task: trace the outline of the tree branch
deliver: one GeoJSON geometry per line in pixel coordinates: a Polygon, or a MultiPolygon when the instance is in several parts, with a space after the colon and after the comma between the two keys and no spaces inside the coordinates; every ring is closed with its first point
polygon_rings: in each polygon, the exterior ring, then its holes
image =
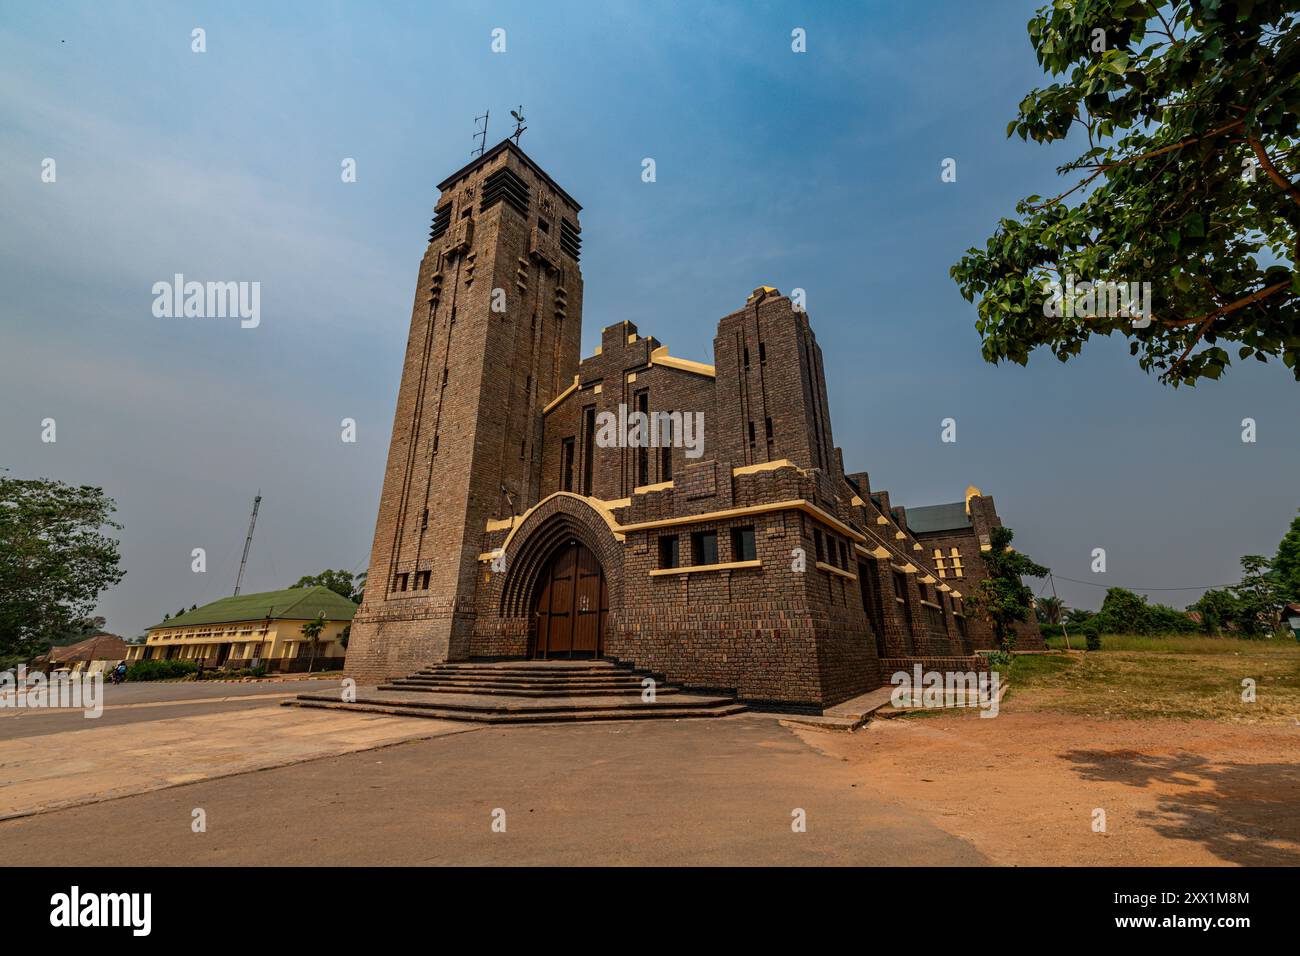
{"type": "Polygon", "coordinates": [[[1282,176],[1273,164],[1261,141],[1257,137],[1248,134],[1248,141],[1260,165],[1265,171],[1273,182],[1296,203],[1300,205],[1300,188],[1282,176]]]}
{"type": "Polygon", "coordinates": [[[1214,137],[1244,124],[1244,120],[1238,120],[1199,136],[1189,136],[1175,143],[1137,156],[1129,157],[1110,163],[1098,166],[1094,171],[1075,186],[1051,200],[1036,206],[1029,207],[1031,211],[1038,211],[1055,204],[1092,181],[1103,173],[1115,168],[1137,162],[1189,146],[1206,139],[1214,137]]]}

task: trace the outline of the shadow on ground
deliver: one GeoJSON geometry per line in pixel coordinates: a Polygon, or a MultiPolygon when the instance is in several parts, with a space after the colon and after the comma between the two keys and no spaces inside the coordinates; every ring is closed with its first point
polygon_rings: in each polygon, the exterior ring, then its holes
{"type": "Polygon", "coordinates": [[[1225,763],[1212,761],[1194,754],[1152,755],[1130,750],[1075,750],[1061,754],[1085,780],[1120,783],[1129,787],[1167,791],[1158,795],[1155,811],[1140,811],[1137,817],[1165,838],[1197,842],[1220,859],[1237,865],[1300,866],[1300,765],[1277,763],[1225,763]]]}

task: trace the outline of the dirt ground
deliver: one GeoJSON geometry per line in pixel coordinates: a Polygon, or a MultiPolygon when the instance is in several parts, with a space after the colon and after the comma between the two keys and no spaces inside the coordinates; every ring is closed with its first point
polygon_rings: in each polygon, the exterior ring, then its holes
{"type": "Polygon", "coordinates": [[[1005,707],[996,719],[982,719],[973,713],[876,721],[854,734],[798,730],[804,742],[861,774],[863,784],[882,798],[918,811],[949,833],[968,840],[994,863],[1005,865],[1300,865],[1300,724],[1231,724],[1209,721],[1087,719],[1055,712],[1005,707]],[[1096,810],[1104,811],[1105,832],[1093,831],[1096,810]]]}

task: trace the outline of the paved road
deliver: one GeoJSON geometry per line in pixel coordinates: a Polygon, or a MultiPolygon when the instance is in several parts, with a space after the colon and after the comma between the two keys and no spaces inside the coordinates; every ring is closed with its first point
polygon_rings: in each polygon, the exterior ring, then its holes
{"type": "Polygon", "coordinates": [[[86,718],[82,711],[14,708],[10,706],[0,707],[0,741],[102,727],[275,706],[287,695],[308,691],[317,692],[338,689],[341,685],[338,679],[298,680],[241,683],[226,681],[129,683],[116,686],[105,683],[103,713],[97,718],[86,718]]]}
{"type": "Polygon", "coordinates": [[[0,823],[0,858],[56,865],[641,864],[980,864],[988,860],[968,843],[941,830],[914,809],[869,793],[866,771],[816,751],[770,716],[747,715],[734,718],[490,728],[216,779],[0,823]],[[191,832],[194,808],[206,811],[207,833],[191,832]],[[791,830],[795,810],[806,813],[806,833],[791,830]],[[493,832],[494,811],[505,811],[506,832],[493,832]]]}

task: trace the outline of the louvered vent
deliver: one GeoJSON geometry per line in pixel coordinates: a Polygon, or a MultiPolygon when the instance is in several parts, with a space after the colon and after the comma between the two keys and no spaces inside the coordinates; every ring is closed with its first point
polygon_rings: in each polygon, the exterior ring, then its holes
{"type": "Polygon", "coordinates": [[[529,188],[526,182],[507,167],[503,167],[487,177],[483,184],[480,211],[485,211],[503,200],[522,214],[527,214],[529,206],[529,188]]]}
{"type": "Polygon", "coordinates": [[[452,212],[452,204],[449,202],[442,207],[435,209],[435,214],[432,223],[429,239],[431,242],[444,234],[450,225],[452,212]]]}
{"type": "Polygon", "coordinates": [[[560,239],[561,250],[575,261],[580,259],[581,236],[578,227],[565,218],[561,218],[560,239]]]}

